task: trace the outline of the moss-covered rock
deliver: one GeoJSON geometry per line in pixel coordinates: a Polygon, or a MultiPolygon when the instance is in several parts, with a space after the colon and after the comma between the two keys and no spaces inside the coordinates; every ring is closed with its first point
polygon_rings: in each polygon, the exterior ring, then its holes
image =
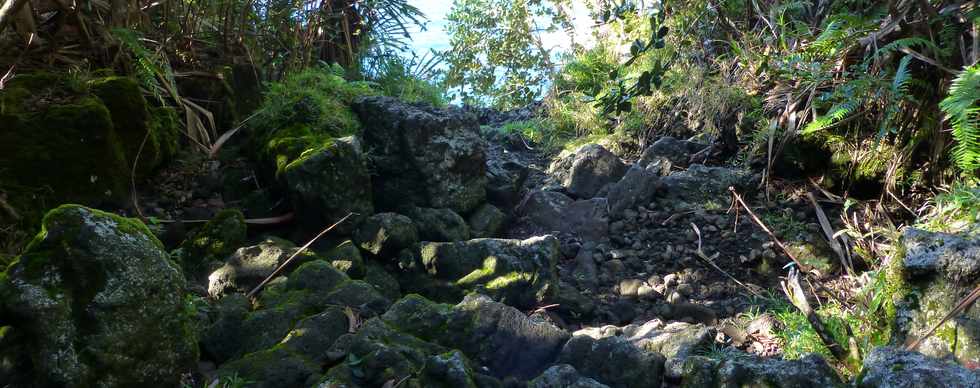
{"type": "Polygon", "coordinates": [[[197,358],[196,335],[191,324],[190,309],[183,293],[184,281],[177,266],[170,260],[162,245],[141,222],[76,205],[65,205],[49,212],[42,221],[43,229],[20,257],[7,270],[0,281],[0,296],[11,326],[23,332],[36,384],[43,386],[101,386],[176,385],[180,375],[192,367],[197,358]]]}
{"type": "Polygon", "coordinates": [[[419,241],[419,234],[413,221],[407,217],[396,213],[380,213],[369,217],[363,222],[352,237],[364,251],[376,256],[392,256],[404,249],[411,247],[419,241]]]}
{"type": "Polygon", "coordinates": [[[468,218],[468,223],[471,231],[474,238],[489,238],[497,236],[506,221],[506,214],[496,207],[488,203],[486,203],[477,208],[468,218]]]}
{"type": "Polygon", "coordinates": [[[402,295],[400,285],[397,278],[391,274],[383,267],[377,264],[367,264],[365,271],[365,275],[362,280],[371,285],[380,293],[391,300],[398,300],[402,295]]]}
{"type": "Polygon", "coordinates": [[[618,337],[609,337],[594,339],[587,336],[575,336],[565,344],[559,357],[559,362],[574,366],[582,374],[612,387],[659,387],[663,374],[663,367],[665,359],[661,354],[642,350],[624,338],[618,337]]]}
{"type": "Polygon", "coordinates": [[[180,245],[178,257],[182,266],[189,277],[196,276],[206,269],[208,264],[217,261],[222,261],[245,243],[247,227],[245,223],[244,215],[238,209],[227,209],[220,212],[198,230],[194,232],[180,245]]]}
{"type": "Polygon", "coordinates": [[[797,360],[784,360],[776,358],[762,358],[745,353],[734,353],[721,360],[715,360],[699,356],[689,357],[683,367],[682,387],[703,387],[712,388],[731,387],[812,388],[825,387],[842,388],[846,386],[834,370],[820,355],[811,354],[797,360]]]}
{"type": "Polygon", "coordinates": [[[312,361],[281,346],[271,348],[249,354],[242,358],[222,365],[217,372],[218,378],[228,378],[236,376],[241,379],[251,382],[248,387],[275,388],[312,386],[319,379],[319,365],[312,361]]]}
{"type": "MultiPolygon", "coordinates": [[[[258,244],[238,249],[225,261],[224,265],[212,272],[208,277],[208,293],[215,298],[219,298],[231,292],[239,292],[244,293],[251,290],[297,253],[298,249],[291,242],[277,238],[271,237],[258,244]]],[[[286,271],[290,271],[305,263],[320,258],[310,250],[305,250],[294,257],[286,271]]]]}
{"type": "Polygon", "coordinates": [[[371,180],[359,142],[354,136],[331,141],[307,152],[297,159],[290,162],[283,168],[283,176],[299,220],[307,226],[316,229],[321,229],[336,222],[351,213],[356,213],[346,222],[337,226],[336,231],[344,234],[349,233],[365,218],[374,213],[371,195],[371,180]]]}
{"type": "Polygon", "coordinates": [[[461,216],[450,209],[438,209],[413,207],[408,208],[406,213],[414,222],[419,234],[419,239],[423,241],[444,242],[461,241],[470,239],[470,232],[469,227],[466,222],[461,216]]]}
{"type": "Polygon", "coordinates": [[[123,145],[123,149],[129,167],[136,163],[136,172],[138,177],[144,177],[175,155],[178,143],[178,131],[175,111],[171,108],[160,107],[154,108],[149,106],[137,82],[130,77],[110,76],[89,81],[88,85],[93,95],[99,98],[111,114],[113,126],[123,145]]]}
{"type": "MultiPolygon", "coordinates": [[[[896,258],[895,276],[890,277],[889,287],[894,291],[895,305],[893,334],[898,342],[908,338],[917,338],[923,335],[945,316],[958,302],[975,288],[980,275],[980,243],[968,232],[958,235],[907,228],[903,231],[899,253],[896,258]]],[[[927,355],[941,358],[952,357],[965,364],[980,365],[980,305],[974,304],[958,316],[951,319],[939,327],[934,335],[923,341],[918,350],[927,355]]]]}
{"type": "Polygon", "coordinates": [[[334,268],[344,273],[348,276],[354,279],[361,279],[365,277],[366,273],[366,268],[364,260],[357,246],[351,240],[347,240],[342,242],[335,247],[323,254],[323,258],[334,266],[334,268]]]}
{"type": "Polygon", "coordinates": [[[506,304],[521,307],[532,307],[552,298],[557,292],[558,282],[555,270],[559,253],[558,241],[552,235],[524,240],[490,239],[477,239],[463,242],[449,243],[423,243],[421,250],[421,262],[428,274],[437,278],[450,281],[465,289],[478,291],[506,304]]]}

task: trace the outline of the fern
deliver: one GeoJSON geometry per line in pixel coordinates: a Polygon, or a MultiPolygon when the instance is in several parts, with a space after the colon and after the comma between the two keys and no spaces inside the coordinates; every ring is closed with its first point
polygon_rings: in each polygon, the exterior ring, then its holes
{"type": "Polygon", "coordinates": [[[860,99],[849,99],[839,104],[834,106],[826,115],[815,118],[811,123],[806,126],[802,133],[804,135],[813,133],[827,128],[839,122],[854,112],[861,103],[860,99]]]}
{"type": "Polygon", "coordinates": [[[980,98],[980,63],[972,66],[965,68],[953,82],[951,86],[949,96],[940,103],[940,107],[951,123],[953,137],[955,141],[952,151],[953,160],[962,171],[970,173],[980,167],[980,107],[977,102],[980,98]]]}

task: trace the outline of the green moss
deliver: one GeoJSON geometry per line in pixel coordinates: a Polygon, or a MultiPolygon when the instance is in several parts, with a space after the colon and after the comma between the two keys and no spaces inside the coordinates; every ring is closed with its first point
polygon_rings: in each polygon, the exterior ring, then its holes
{"type": "Polygon", "coordinates": [[[227,209],[220,212],[212,219],[181,244],[180,249],[181,266],[190,274],[195,274],[205,267],[210,261],[222,261],[236,249],[244,245],[246,237],[246,226],[244,216],[239,209],[227,209]]]}

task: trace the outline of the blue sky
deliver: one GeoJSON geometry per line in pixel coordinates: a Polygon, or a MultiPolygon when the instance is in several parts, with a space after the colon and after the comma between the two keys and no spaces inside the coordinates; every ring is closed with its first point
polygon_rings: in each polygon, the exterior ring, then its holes
{"type": "MultiPolygon", "coordinates": [[[[420,55],[431,49],[444,50],[449,48],[449,38],[445,30],[447,16],[452,6],[453,0],[409,0],[410,4],[414,5],[426,14],[428,19],[426,31],[420,31],[416,26],[412,30],[412,44],[414,51],[420,55]]],[[[587,43],[591,37],[589,33],[589,29],[592,23],[587,10],[583,1],[573,1],[573,14],[576,33],[576,40],[581,43],[587,43]]],[[[542,37],[545,47],[561,50],[567,49],[571,41],[564,31],[558,31],[554,33],[546,34],[542,37]]]]}

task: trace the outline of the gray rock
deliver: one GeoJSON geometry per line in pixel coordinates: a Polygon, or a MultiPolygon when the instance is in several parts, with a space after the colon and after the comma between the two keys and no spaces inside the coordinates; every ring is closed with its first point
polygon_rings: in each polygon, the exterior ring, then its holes
{"type": "Polygon", "coordinates": [[[414,221],[420,240],[425,241],[441,242],[462,241],[470,239],[470,230],[465,219],[455,212],[450,209],[439,209],[412,207],[408,212],[408,216],[414,221]]]}
{"type": "Polygon", "coordinates": [[[594,290],[598,284],[598,272],[596,264],[593,258],[594,251],[590,249],[581,249],[575,257],[575,267],[573,270],[573,277],[580,288],[594,290]]]}
{"type": "Polygon", "coordinates": [[[747,189],[754,188],[753,179],[747,172],[725,167],[708,167],[698,164],[694,164],[684,171],[676,172],[660,179],[662,186],[662,193],[658,196],[668,201],[672,200],[680,204],[695,205],[703,205],[710,201],[726,203],[729,196],[729,187],[734,187],[742,193],[747,189]]]}
{"type": "Polygon", "coordinates": [[[494,205],[509,209],[516,205],[520,198],[521,191],[525,184],[529,175],[530,170],[527,166],[508,156],[509,154],[497,153],[494,157],[487,160],[487,175],[488,179],[487,188],[487,200],[494,205]]]}
{"type": "Polygon", "coordinates": [[[506,220],[506,214],[495,206],[488,203],[480,206],[468,217],[468,222],[473,238],[484,238],[495,237],[503,226],[506,220]]]}
{"type": "Polygon", "coordinates": [[[555,169],[562,165],[569,165],[567,176],[563,177],[562,182],[570,194],[583,199],[589,199],[594,197],[607,185],[617,182],[626,173],[627,167],[617,156],[598,144],[586,144],[567,157],[571,158],[571,162],[557,162],[555,169]]]}
{"type": "Polygon", "coordinates": [[[366,268],[364,260],[357,246],[350,239],[342,242],[333,248],[323,253],[322,258],[328,262],[336,269],[354,279],[360,279],[364,277],[366,273],[366,268]]]}
{"type": "Polygon", "coordinates": [[[551,367],[546,370],[539,376],[532,380],[528,384],[528,388],[609,388],[608,386],[600,383],[593,379],[582,376],[573,366],[566,364],[560,364],[551,367]]]}
{"type": "Polygon", "coordinates": [[[648,204],[653,197],[657,190],[660,175],[655,171],[635,165],[627,171],[623,178],[611,187],[608,194],[609,212],[615,217],[621,217],[625,210],[634,208],[640,205],[648,204]]]}
{"type": "MultiPolygon", "coordinates": [[[[957,235],[929,232],[913,228],[905,228],[901,241],[905,255],[899,258],[901,265],[899,276],[889,280],[901,292],[896,303],[896,336],[901,339],[921,337],[966,295],[974,289],[980,276],[980,240],[968,232],[957,235]]],[[[980,364],[980,304],[975,303],[958,316],[945,323],[937,329],[937,333],[923,341],[917,350],[929,356],[940,358],[954,357],[962,364],[980,364]]]]}
{"type": "Polygon", "coordinates": [[[708,147],[704,144],[674,138],[668,136],[659,139],[646,149],[645,149],[637,163],[644,167],[660,160],[668,160],[672,165],[679,166],[686,166],[690,163],[690,159],[692,155],[708,147]]]}
{"type": "Polygon", "coordinates": [[[563,348],[559,357],[559,362],[571,365],[584,375],[595,379],[612,387],[660,387],[662,378],[664,358],[659,353],[643,351],[628,341],[620,337],[607,337],[596,339],[586,336],[576,336],[567,342],[563,348]]]}
{"type": "Polygon", "coordinates": [[[928,357],[920,353],[906,351],[892,347],[877,347],[865,358],[862,371],[856,382],[856,386],[863,388],[959,388],[976,387],[980,386],[980,373],[955,364],[928,357]]]}
{"type": "Polygon", "coordinates": [[[559,245],[557,239],[552,236],[543,236],[522,240],[492,239],[477,239],[464,242],[448,243],[422,243],[421,261],[429,275],[452,282],[461,287],[482,292],[501,302],[520,307],[532,307],[544,301],[556,291],[558,284],[557,275],[555,271],[559,254],[559,245]]]}
{"type": "Polygon", "coordinates": [[[546,232],[561,232],[575,235],[587,241],[598,241],[608,236],[609,230],[608,201],[604,198],[597,198],[575,201],[561,193],[549,191],[535,191],[528,194],[519,206],[516,212],[546,232]]]}
{"type": "Polygon", "coordinates": [[[362,250],[377,256],[392,256],[401,250],[411,246],[419,241],[419,235],[415,225],[410,218],[396,213],[380,213],[367,218],[359,227],[353,236],[354,240],[362,250]]]}
{"type": "Polygon", "coordinates": [[[329,307],[324,311],[301,320],[295,326],[280,343],[290,351],[318,363],[322,363],[328,359],[327,351],[339,337],[348,333],[348,318],[344,311],[337,307],[329,307]]]}
{"type": "Polygon", "coordinates": [[[717,331],[701,324],[692,324],[681,322],[674,322],[660,328],[659,321],[652,321],[634,328],[630,327],[624,329],[625,334],[630,342],[645,350],[659,353],[666,357],[665,374],[668,378],[675,379],[680,378],[683,372],[683,366],[686,358],[700,351],[707,350],[714,340],[717,331]]]}
{"type": "Polygon", "coordinates": [[[372,155],[372,165],[377,177],[374,181],[374,198],[382,209],[396,209],[408,203],[423,207],[452,209],[458,213],[468,213],[486,200],[487,179],[484,143],[479,134],[479,127],[475,117],[457,108],[439,109],[419,104],[411,105],[389,97],[367,97],[357,101],[351,106],[362,122],[366,150],[372,155]]]}
{"type": "Polygon", "coordinates": [[[569,335],[548,322],[527,316],[516,309],[494,301],[484,295],[470,294],[460,304],[453,306],[434,303],[417,296],[409,296],[394,304],[381,318],[388,324],[423,340],[459,349],[489,370],[489,374],[499,378],[512,377],[525,380],[535,377],[554,361],[569,335]]]}
{"type": "Polygon", "coordinates": [[[185,282],[178,267],[169,258],[159,240],[139,221],[76,205],[64,205],[48,212],[42,222],[43,230],[0,278],[0,306],[4,306],[4,321],[18,331],[33,365],[31,373],[37,386],[122,386],[177,385],[181,374],[193,367],[197,359],[196,335],[184,296],[185,282]]]}
{"type": "Polygon", "coordinates": [[[289,164],[284,170],[283,176],[299,220],[306,225],[317,228],[332,224],[338,221],[349,213],[357,213],[351,219],[337,226],[336,231],[340,233],[350,233],[361,220],[374,213],[371,190],[371,180],[359,140],[355,136],[335,140],[329,145],[319,149],[314,153],[289,164]]]}
{"type": "Polygon", "coordinates": [[[235,377],[253,382],[248,386],[262,388],[274,388],[308,386],[318,378],[320,369],[319,365],[301,355],[291,352],[284,348],[277,347],[251,353],[240,359],[221,365],[217,372],[218,379],[235,377]]]}
{"type": "MultiPolygon", "coordinates": [[[[212,298],[220,298],[227,294],[234,292],[248,292],[270,275],[291,256],[298,250],[291,242],[276,238],[269,238],[259,244],[238,249],[230,256],[223,266],[212,272],[208,278],[208,292],[212,298]]],[[[317,258],[310,252],[306,251],[296,258],[288,270],[292,270],[303,263],[317,258]]]]}
{"type": "MultiPolygon", "coordinates": [[[[704,372],[694,368],[690,369],[685,366],[684,372],[698,372],[694,375],[685,374],[682,380],[685,386],[728,387],[748,387],[761,386],[777,388],[824,388],[833,387],[842,388],[846,386],[835,372],[822,357],[814,354],[808,355],[798,360],[783,360],[772,358],[761,358],[746,354],[741,356],[723,360],[718,364],[714,378],[716,385],[691,385],[687,382],[697,376],[704,377],[704,372]]],[[[700,357],[690,357],[688,361],[697,362],[700,357]]]]}

